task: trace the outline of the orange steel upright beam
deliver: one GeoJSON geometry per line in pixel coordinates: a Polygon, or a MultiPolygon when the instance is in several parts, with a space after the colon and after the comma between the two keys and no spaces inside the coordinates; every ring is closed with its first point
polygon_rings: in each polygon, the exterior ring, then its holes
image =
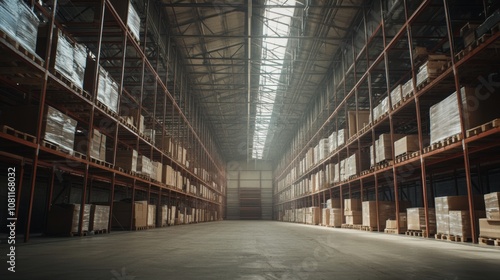
{"type": "Polygon", "coordinates": [[[447,26],[451,60],[454,76],[455,87],[457,95],[457,99],[459,116],[461,129],[461,135],[463,150],[464,166],[465,170],[468,200],[470,219],[471,231],[471,235],[473,243],[478,243],[476,228],[477,223],[475,217],[475,211],[471,178],[471,172],[470,168],[469,155],[468,145],[469,144],[465,143],[466,129],[464,122],[464,118],[462,100],[462,96],[460,82],[459,72],[456,66],[455,61],[455,56],[453,36],[453,30],[450,16],[449,5],[448,0],[443,0],[446,22],[447,26]]]}
{"type": "Polygon", "coordinates": [[[48,84],[49,66],[51,59],[52,42],[53,34],[54,29],[51,27],[55,26],[55,16],[58,2],[55,0],[53,0],[52,11],[50,18],[50,25],[48,38],[47,42],[46,59],[44,75],[44,80],[41,91],[40,98],[39,111],[37,123],[36,140],[37,145],[38,145],[34,155],[31,178],[30,187],[30,196],[29,200],[28,213],[26,221],[26,227],[25,231],[24,242],[29,242],[30,233],[31,215],[32,217],[34,195],[36,183],[37,170],[39,158],[40,144],[41,143],[43,120],[45,101],[48,84]]]}

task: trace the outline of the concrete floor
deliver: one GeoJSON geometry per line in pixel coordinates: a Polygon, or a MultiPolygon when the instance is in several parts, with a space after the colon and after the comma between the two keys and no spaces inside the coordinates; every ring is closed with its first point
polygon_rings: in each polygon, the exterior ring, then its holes
{"type": "MultiPolygon", "coordinates": [[[[123,232],[79,238],[33,238],[31,243],[16,245],[16,273],[6,273],[5,252],[0,254],[3,265],[0,275],[0,279],[40,279],[47,280],[100,279],[104,280],[161,279],[239,279],[244,280],[309,279],[313,280],[322,279],[500,279],[500,247],[496,247],[462,244],[411,237],[344,229],[337,229],[269,221],[224,221],[132,232],[123,232]]],[[[7,251],[6,244],[2,242],[0,250],[7,251]]]]}

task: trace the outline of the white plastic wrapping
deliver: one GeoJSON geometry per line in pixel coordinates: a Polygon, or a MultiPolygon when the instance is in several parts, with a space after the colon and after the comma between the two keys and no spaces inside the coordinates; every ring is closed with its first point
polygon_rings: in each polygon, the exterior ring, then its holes
{"type": "Polygon", "coordinates": [[[105,105],[111,110],[117,114],[118,108],[118,85],[105,69],[101,65],[99,68],[99,77],[98,92],[97,99],[105,105]]]}
{"type": "Polygon", "coordinates": [[[104,205],[92,205],[91,212],[91,219],[90,230],[96,231],[97,230],[107,230],[109,222],[110,206],[104,205]]]}
{"type": "Polygon", "coordinates": [[[127,25],[129,27],[132,34],[135,38],[135,39],[139,41],[140,39],[140,19],[138,14],[131,3],[129,2],[128,8],[128,12],[127,25]]]}
{"type": "Polygon", "coordinates": [[[391,103],[393,107],[395,105],[402,100],[402,87],[401,85],[397,85],[391,92],[390,94],[391,98],[391,103]]]}
{"type": "Polygon", "coordinates": [[[20,44],[28,50],[34,53],[36,49],[36,42],[37,38],[38,28],[40,21],[31,9],[23,3],[19,1],[15,1],[18,3],[19,7],[18,12],[19,10],[16,32],[16,36],[20,44]]]}
{"type": "Polygon", "coordinates": [[[75,120],[52,107],[48,106],[47,111],[45,122],[45,129],[43,138],[47,141],[51,142],[57,145],[67,151],[72,152],[74,145],[74,140],[77,122],[75,120]]]}
{"type": "Polygon", "coordinates": [[[16,34],[18,18],[20,6],[19,1],[7,0],[0,0],[0,30],[6,33],[11,37],[16,38],[16,34]]]}
{"type": "Polygon", "coordinates": [[[340,147],[345,144],[346,133],[345,129],[341,129],[337,131],[337,147],[340,147]]]}
{"type": "Polygon", "coordinates": [[[442,101],[434,105],[430,109],[430,138],[431,144],[438,142],[461,132],[460,119],[458,108],[457,94],[455,92],[446,98],[442,101]]]}
{"type": "Polygon", "coordinates": [[[85,46],[77,43],[73,43],[59,30],[57,47],[56,52],[55,64],[54,68],[68,79],[78,87],[83,88],[84,73],[86,65],[87,51],[85,46]]]}
{"type": "Polygon", "coordinates": [[[388,97],[383,98],[381,101],[373,110],[373,114],[374,120],[378,120],[382,115],[388,112],[389,108],[388,97]]]}
{"type": "MultiPolygon", "coordinates": [[[[408,230],[426,230],[425,213],[425,209],[421,207],[414,208],[407,208],[407,224],[408,230]]],[[[434,208],[428,208],[429,220],[429,233],[431,234],[435,233],[436,227],[436,217],[434,208]]]]}
{"type": "Polygon", "coordinates": [[[151,162],[149,158],[143,155],[139,155],[137,158],[137,173],[138,173],[151,176],[153,172],[152,171],[152,166],[151,162]]]}
{"type": "Polygon", "coordinates": [[[21,1],[9,0],[0,0],[0,29],[11,37],[15,39],[26,49],[34,53],[36,48],[36,43],[38,28],[40,21],[30,8],[26,4],[21,1]]]}

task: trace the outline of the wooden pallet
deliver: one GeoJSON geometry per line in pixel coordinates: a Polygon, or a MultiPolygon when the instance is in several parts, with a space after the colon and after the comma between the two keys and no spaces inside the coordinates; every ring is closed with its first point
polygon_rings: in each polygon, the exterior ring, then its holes
{"type": "Polygon", "coordinates": [[[472,241],[472,239],[471,237],[467,237],[455,235],[448,235],[448,239],[446,240],[453,242],[460,242],[465,243],[463,242],[468,242],[472,241]]]}
{"type": "Polygon", "coordinates": [[[396,229],[386,229],[388,228],[384,229],[384,233],[391,234],[398,234],[398,230],[396,229]]]}
{"type": "Polygon", "coordinates": [[[27,49],[22,45],[15,39],[11,37],[6,33],[0,30],[0,38],[4,39],[7,42],[13,47],[25,56],[29,58],[29,59],[33,61],[40,66],[43,67],[45,63],[43,59],[36,54],[31,51],[27,49]]]}
{"type": "Polygon", "coordinates": [[[343,224],[342,223],[341,228],[353,229],[353,226],[355,225],[347,224],[343,224]]]}
{"type": "Polygon", "coordinates": [[[91,157],[90,160],[92,162],[99,165],[104,166],[108,168],[113,168],[114,166],[114,165],[105,161],[91,157]]]}
{"type": "MultiPolygon", "coordinates": [[[[72,232],[67,235],[68,236],[72,237],[76,236],[80,236],[81,235],[77,232],[72,232]]],[[[90,234],[89,233],[88,231],[83,231],[82,234],[82,236],[86,236],[90,234]]]]}
{"type": "Polygon", "coordinates": [[[103,234],[107,233],[107,229],[101,229],[99,230],[95,230],[94,229],[93,234],[103,234]]]}
{"type": "Polygon", "coordinates": [[[26,133],[16,130],[13,128],[6,125],[5,124],[2,128],[2,132],[6,134],[8,134],[17,138],[19,138],[29,142],[36,143],[36,137],[27,133],[26,133]]]}
{"type": "Polygon", "coordinates": [[[79,158],[83,160],[86,160],[87,158],[87,156],[79,152],[74,151],[73,154],[73,156],[79,158]]]}
{"type": "Polygon", "coordinates": [[[355,226],[354,224],[352,228],[357,230],[361,230],[362,229],[362,225],[360,224],[355,224],[355,226]]]}
{"type": "Polygon", "coordinates": [[[86,97],[88,100],[87,95],[90,96],[88,93],[78,86],[73,83],[73,81],[72,81],[62,74],[57,71],[54,71],[54,76],[59,79],[59,80],[65,84],[71,89],[81,95],[86,97]]]}
{"type": "Polygon", "coordinates": [[[132,230],[138,231],[141,230],[147,230],[148,228],[148,226],[135,227],[135,225],[132,230]]]}
{"type": "Polygon", "coordinates": [[[365,170],[361,172],[360,175],[361,176],[363,176],[369,174],[373,172],[372,170],[365,170]]]}
{"type": "Polygon", "coordinates": [[[61,152],[71,155],[73,155],[73,153],[74,151],[67,150],[63,148],[56,144],[43,140],[42,143],[43,146],[50,149],[61,152]]]}
{"type": "Polygon", "coordinates": [[[478,243],[481,244],[487,245],[500,246],[500,239],[495,238],[483,237],[479,237],[478,239],[478,243]]]}
{"type": "Polygon", "coordinates": [[[402,100],[398,101],[396,104],[392,104],[392,110],[395,110],[396,109],[402,105],[402,100]]]}
{"type": "Polygon", "coordinates": [[[406,235],[410,236],[425,237],[425,235],[426,231],[424,230],[407,230],[405,234],[406,235]]]}
{"type": "Polygon", "coordinates": [[[422,90],[425,86],[426,86],[432,82],[435,78],[436,77],[428,77],[428,78],[421,82],[420,84],[416,85],[417,92],[418,91],[422,90]]]}
{"type": "Polygon", "coordinates": [[[466,136],[467,138],[470,137],[483,133],[495,128],[500,127],[500,119],[495,119],[491,121],[482,125],[475,127],[466,131],[466,136]]]}
{"type": "Polygon", "coordinates": [[[106,105],[103,103],[99,101],[96,101],[97,106],[109,115],[114,116],[112,117],[116,117],[119,116],[106,105]]]}
{"type": "Polygon", "coordinates": [[[395,160],[395,163],[398,163],[403,162],[418,156],[420,155],[420,152],[418,151],[414,152],[410,152],[397,156],[395,160]]]}
{"type": "Polygon", "coordinates": [[[379,163],[375,166],[375,170],[379,170],[387,168],[390,166],[391,166],[395,163],[394,162],[393,160],[387,160],[379,163]]]}
{"type": "Polygon", "coordinates": [[[455,143],[462,140],[462,138],[460,134],[456,134],[456,135],[449,137],[433,144],[425,148],[424,149],[424,153],[426,153],[442,148],[455,143]]]}
{"type": "Polygon", "coordinates": [[[361,230],[366,231],[371,231],[369,232],[374,231],[378,231],[378,228],[376,227],[365,226],[361,226],[361,230]]]}

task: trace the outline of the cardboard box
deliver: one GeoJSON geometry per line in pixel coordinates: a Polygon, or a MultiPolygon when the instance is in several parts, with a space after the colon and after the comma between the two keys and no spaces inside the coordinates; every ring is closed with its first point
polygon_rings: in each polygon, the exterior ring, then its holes
{"type": "Polygon", "coordinates": [[[480,237],[491,238],[497,239],[500,238],[500,221],[492,221],[485,218],[481,218],[483,219],[479,219],[479,225],[480,237]]]}
{"type": "Polygon", "coordinates": [[[406,83],[402,85],[402,97],[404,98],[413,94],[414,86],[413,88],[413,83],[412,79],[411,79],[406,82],[406,83]]]}
{"type": "Polygon", "coordinates": [[[355,225],[362,224],[362,212],[360,211],[353,211],[352,215],[345,215],[346,223],[347,224],[351,225],[355,225]]]}
{"type": "Polygon", "coordinates": [[[492,192],[494,193],[485,194],[484,197],[485,206],[486,212],[486,218],[490,220],[500,220],[500,192],[492,192]]]}
{"type": "MultiPolygon", "coordinates": [[[[51,208],[49,213],[48,218],[46,233],[50,235],[69,235],[73,233],[77,233],[79,229],[80,209],[80,204],[54,204],[51,208]]],[[[83,217],[82,222],[82,231],[85,232],[89,231],[90,214],[91,210],[91,204],[85,204],[83,217]]]]}
{"type": "Polygon", "coordinates": [[[340,208],[331,208],[333,209],[329,209],[330,213],[330,219],[329,226],[334,227],[339,227],[341,226],[343,222],[342,217],[342,212],[341,214],[342,209],[340,208]]]}
{"type": "Polygon", "coordinates": [[[428,56],[428,52],[426,47],[417,46],[414,48],[413,55],[413,60],[416,61],[421,61],[426,60],[428,56]]]}
{"type": "Polygon", "coordinates": [[[344,199],[344,213],[349,213],[349,211],[362,211],[361,200],[357,198],[353,198],[351,199],[344,199]]]}
{"type": "MultiPolygon", "coordinates": [[[[389,134],[381,134],[376,142],[376,149],[375,153],[376,157],[375,158],[375,162],[378,163],[385,161],[391,160],[393,159],[392,152],[392,146],[391,135],[389,134]]],[[[393,135],[394,141],[396,141],[404,137],[406,135],[400,134],[395,134],[393,135]]],[[[370,162],[373,162],[373,155],[374,154],[370,153],[371,158],[370,162]]]]}
{"type": "MultiPolygon", "coordinates": [[[[363,226],[372,227],[378,227],[377,220],[377,205],[376,201],[362,201],[362,222],[363,226]]],[[[389,219],[396,219],[395,203],[390,201],[378,201],[378,219],[380,226],[379,230],[383,230],[385,225],[384,222],[389,219]]]]}
{"type": "Polygon", "coordinates": [[[412,153],[418,151],[419,151],[419,142],[418,135],[407,135],[394,142],[395,156],[398,157],[396,156],[412,153]]]}
{"type": "Polygon", "coordinates": [[[306,224],[317,225],[320,223],[321,219],[321,209],[318,207],[310,207],[305,209],[306,220],[306,224]]]}
{"type": "Polygon", "coordinates": [[[322,220],[322,225],[324,226],[328,226],[330,223],[330,209],[326,208],[323,208],[322,211],[322,216],[321,214],[322,220]]]}
{"type": "Polygon", "coordinates": [[[110,210],[110,206],[106,205],[92,205],[91,208],[90,216],[89,231],[91,231],[108,230],[109,220],[110,210]]]}
{"type": "MultiPolygon", "coordinates": [[[[136,172],[137,170],[137,166],[138,154],[136,150],[117,150],[116,153],[116,157],[115,166],[119,167],[127,171],[131,171],[136,172]]],[[[112,158],[111,154],[108,158],[112,158]]]]}
{"type": "Polygon", "coordinates": [[[399,102],[402,100],[402,87],[401,85],[397,85],[390,93],[391,101],[392,106],[394,106],[399,102]]]}
{"type": "Polygon", "coordinates": [[[149,204],[148,206],[147,219],[147,225],[151,227],[155,227],[156,225],[156,205],[149,204]]]}
{"type": "MultiPolygon", "coordinates": [[[[408,230],[426,230],[425,211],[423,207],[418,207],[414,208],[407,208],[407,224],[408,230]]],[[[429,226],[428,230],[429,234],[434,234],[436,230],[436,217],[434,208],[428,208],[429,220],[429,226]]]]}
{"type": "Polygon", "coordinates": [[[114,202],[113,205],[112,216],[113,214],[112,225],[113,228],[122,229],[133,229],[147,226],[148,218],[147,220],[148,206],[147,201],[136,201],[133,206],[130,202],[114,202]],[[132,208],[134,213],[132,218],[132,208]],[[132,224],[130,223],[132,219],[132,224]]]}
{"type": "Polygon", "coordinates": [[[358,110],[357,112],[355,111],[348,111],[348,121],[349,133],[348,131],[349,138],[353,136],[360,130],[365,126],[370,123],[370,111],[368,110],[358,110]]]}

